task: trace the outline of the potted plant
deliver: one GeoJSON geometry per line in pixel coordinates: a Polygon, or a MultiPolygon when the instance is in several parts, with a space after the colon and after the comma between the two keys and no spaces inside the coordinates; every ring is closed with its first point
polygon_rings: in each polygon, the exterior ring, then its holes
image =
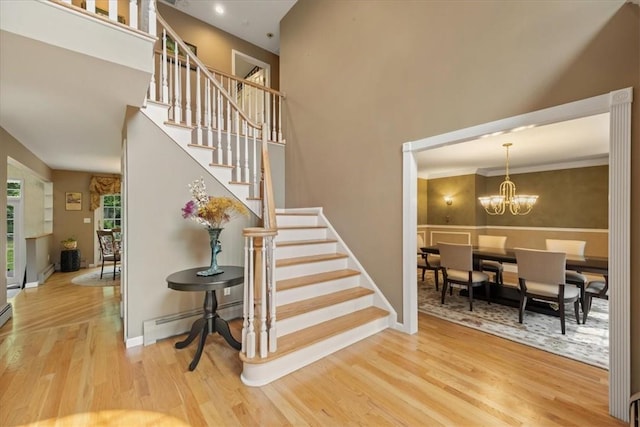
{"type": "Polygon", "coordinates": [[[64,249],[70,250],[78,248],[77,247],[77,239],[74,237],[69,237],[66,239],[61,241],[61,243],[64,249]]]}

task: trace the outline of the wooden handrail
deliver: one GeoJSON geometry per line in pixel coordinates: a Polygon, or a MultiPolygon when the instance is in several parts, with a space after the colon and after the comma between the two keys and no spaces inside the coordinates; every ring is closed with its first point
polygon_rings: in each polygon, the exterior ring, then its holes
{"type": "Polygon", "coordinates": [[[238,105],[232,97],[228,94],[226,90],[209,71],[207,67],[202,63],[198,57],[193,54],[187,46],[183,43],[181,38],[175,33],[162,17],[158,13],[157,18],[165,31],[173,38],[175,44],[186,53],[188,58],[194,62],[194,64],[200,68],[205,76],[214,84],[233,108],[246,121],[248,125],[258,130],[262,128],[260,124],[253,122],[243,110],[238,105]]]}

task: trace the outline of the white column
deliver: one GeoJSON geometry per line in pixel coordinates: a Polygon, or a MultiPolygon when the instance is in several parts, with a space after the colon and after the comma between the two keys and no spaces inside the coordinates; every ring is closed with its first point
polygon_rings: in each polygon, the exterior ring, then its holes
{"type": "Polygon", "coordinates": [[[630,241],[631,229],[630,225],[631,139],[631,114],[632,92],[631,88],[610,92],[610,133],[609,178],[610,199],[609,206],[609,235],[614,237],[609,239],[609,329],[610,333],[609,372],[609,400],[610,414],[625,421],[629,421],[628,400],[631,394],[630,382],[631,362],[630,333],[631,318],[630,307],[630,241]]]}

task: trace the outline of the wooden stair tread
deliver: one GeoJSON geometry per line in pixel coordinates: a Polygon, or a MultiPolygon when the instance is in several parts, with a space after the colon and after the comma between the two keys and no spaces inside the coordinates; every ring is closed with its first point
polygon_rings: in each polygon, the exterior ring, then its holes
{"type": "Polygon", "coordinates": [[[343,259],[348,257],[348,255],[340,253],[328,253],[330,254],[325,254],[306,256],[301,257],[287,258],[276,260],[276,268],[295,265],[317,262],[334,260],[343,259]]]}
{"type": "Polygon", "coordinates": [[[189,145],[188,143],[188,147],[197,148],[201,148],[209,150],[215,150],[218,148],[214,147],[197,144],[190,143],[189,145]]]}
{"type": "Polygon", "coordinates": [[[277,247],[290,246],[305,245],[328,243],[337,243],[337,239],[314,239],[310,240],[287,241],[280,242],[277,242],[277,247]]]}
{"type": "Polygon", "coordinates": [[[372,294],[372,290],[361,287],[352,288],[295,302],[283,305],[277,307],[277,317],[279,321],[298,315],[310,312],[355,299],[372,294]]]}
{"type": "Polygon", "coordinates": [[[366,324],[389,315],[388,311],[375,307],[370,307],[339,317],[338,317],[278,338],[278,350],[272,353],[268,353],[267,357],[262,358],[258,355],[252,359],[248,359],[244,354],[240,353],[241,360],[245,363],[259,364],[269,362],[298,350],[339,334],[366,324]]]}
{"type": "Polygon", "coordinates": [[[278,226],[277,229],[280,230],[295,230],[314,229],[325,229],[328,227],[321,225],[301,225],[299,226],[278,226]]]}
{"type": "Polygon", "coordinates": [[[276,212],[276,216],[280,215],[285,216],[315,216],[319,215],[317,213],[305,212],[276,212]]]}
{"type": "Polygon", "coordinates": [[[301,276],[288,279],[279,280],[276,285],[277,291],[282,291],[312,284],[326,282],[353,276],[361,274],[359,271],[348,269],[344,269],[303,276],[301,276]]]}

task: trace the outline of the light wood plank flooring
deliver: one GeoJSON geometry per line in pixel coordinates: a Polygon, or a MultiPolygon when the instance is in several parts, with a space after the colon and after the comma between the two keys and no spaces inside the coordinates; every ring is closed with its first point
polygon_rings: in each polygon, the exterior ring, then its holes
{"type": "Polygon", "coordinates": [[[240,382],[241,364],[238,354],[219,336],[210,336],[201,361],[193,373],[186,368],[195,350],[195,343],[183,350],[173,349],[174,339],[168,339],[147,347],[124,349],[119,311],[119,289],[111,287],[84,287],[71,284],[70,280],[76,273],[55,273],[43,286],[21,292],[14,300],[14,318],[0,329],[0,426],[12,426],[84,412],[116,409],[154,411],[178,418],[193,426],[342,426],[346,425],[389,426],[490,426],[513,425],[542,426],[620,426],[624,425],[607,415],[608,380],[606,371],[421,314],[419,318],[419,332],[411,336],[389,329],[261,388],[246,387],[240,382]]]}

